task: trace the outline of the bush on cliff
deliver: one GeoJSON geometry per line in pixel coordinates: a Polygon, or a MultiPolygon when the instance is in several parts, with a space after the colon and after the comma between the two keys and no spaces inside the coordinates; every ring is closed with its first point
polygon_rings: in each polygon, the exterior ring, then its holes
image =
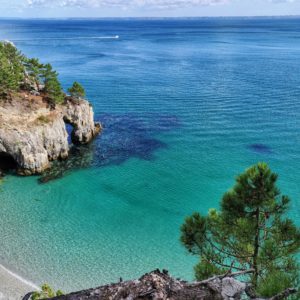
{"type": "Polygon", "coordinates": [[[85,96],[85,91],[83,87],[80,83],[76,82],[74,82],[71,88],[68,89],[68,91],[72,97],[77,98],[84,98],[85,96]]]}
{"type": "Polygon", "coordinates": [[[41,291],[37,292],[34,292],[31,297],[31,300],[37,300],[48,299],[57,296],[63,295],[63,292],[59,290],[55,292],[48,284],[44,284],[41,288],[41,291]]]}
{"type": "Polygon", "coordinates": [[[264,162],[253,166],[237,177],[235,185],[222,198],[220,212],[212,208],[206,217],[196,213],[187,218],[181,228],[181,241],[189,252],[200,257],[200,262],[195,267],[196,279],[201,280],[216,275],[223,274],[231,270],[240,271],[252,269],[253,273],[248,278],[259,295],[269,297],[279,293],[287,288],[297,286],[299,277],[299,265],[296,258],[300,248],[300,230],[295,225],[292,220],[284,216],[288,209],[290,201],[288,197],[281,194],[276,184],[277,177],[264,162]]]}

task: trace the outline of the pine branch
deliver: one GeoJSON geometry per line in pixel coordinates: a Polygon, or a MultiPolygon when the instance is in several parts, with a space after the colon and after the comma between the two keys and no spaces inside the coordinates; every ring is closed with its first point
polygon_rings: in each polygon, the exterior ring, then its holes
{"type": "MultiPolygon", "coordinates": [[[[220,275],[218,275],[213,277],[199,282],[191,284],[192,286],[205,285],[217,279],[222,279],[228,277],[235,277],[252,273],[256,270],[252,269],[248,269],[250,270],[245,270],[237,272],[233,272],[232,274],[229,270],[227,273],[220,275]]],[[[276,299],[270,299],[273,300],[278,300],[276,299]]]]}
{"type": "Polygon", "coordinates": [[[232,265],[225,264],[217,261],[211,257],[206,259],[208,260],[206,261],[212,262],[217,265],[221,267],[228,268],[230,269],[228,270],[235,269],[241,271],[245,271],[245,269],[238,267],[235,266],[231,264],[232,265]]]}
{"type": "Polygon", "coordinates": [[[249,255],[242,256],[234,253],[229,253],[231,252],[226,251],[223,249],[221,249],[213,243],[210,239],[205,236],[206,237],[204,237],[207,242],[211,245],[211,247],[215,249],[222,254],[224,254],[231,257],[239,259],[243,259],[250,258],[253,256],[251,255],[247,256],[249,255]]]}

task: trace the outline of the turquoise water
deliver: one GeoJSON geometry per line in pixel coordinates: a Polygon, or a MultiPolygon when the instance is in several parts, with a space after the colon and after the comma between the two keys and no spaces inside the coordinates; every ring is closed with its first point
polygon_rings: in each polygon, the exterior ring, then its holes
{"type": "Polygon", "coordinates": [[[267,161],[280,176],[280,188],[292,198],[290,215],[300,226],[300,135],[300,19],[213,19],[179,20],[26,20],[0,20],[0,38],[12,40],[27,55],[40,57],[42,61],[51,62],[60,73],[60,78],[66,88],[76,79],[84,84],[95,111],[95,118],[104,124],[104,132],[91,146],[72,156],[72,167],[60,165],[60,178],[41,184],[38,177],[22,178],[8,175],[0,187],[0,263],[37,284],[47,282],[66,291],[79,289],[138,276],[157,267],[169,269],[173,275],[188,279],[194,278],[192,268],[197,259],[188,256],[179,242],[179,228],[185,216],[195,211],[205,212],[212,207],[217,207],[222,194],[233,184],[235,175],[257,161],[267,161]]]}

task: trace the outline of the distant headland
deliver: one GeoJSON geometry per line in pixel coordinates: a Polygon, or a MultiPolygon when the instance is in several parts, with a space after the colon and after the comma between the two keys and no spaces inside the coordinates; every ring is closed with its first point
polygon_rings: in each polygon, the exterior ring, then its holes
{"type": "Polygon", "coordinates": [[[15,168],[20,175],[27,175],[38,174],[50,167],[50,161],[67,158],[69,152],[68,135],[65,124],[70,124],[73,128],[71,139],[74,144],[85,144],[91,141],[101,130],[101,125],[94,122],[94,115],[92,107],[88,101],[84,99],[85,92],[82,86],[76,81],[68,91],[69,95],[63,92],[57,73],[50,64],[41,64],[38,59],[30,59],[23,55],[10,41],[0,42],[0,163],[1,173],[10,168],[15,168]]]}

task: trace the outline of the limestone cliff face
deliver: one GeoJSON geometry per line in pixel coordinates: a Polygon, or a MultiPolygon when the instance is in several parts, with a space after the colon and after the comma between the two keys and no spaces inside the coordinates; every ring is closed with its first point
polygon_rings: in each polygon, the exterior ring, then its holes
{"type": "Polygon", "coordinates": [[[69,152],[68,137],[66,129],[65,122],[70,123],[74,128],[72,135],[72,139],[74,143],[83,144],[88,143],[101,129],[99,124],[95,124],[93,118],[93,110],[89,103],[85,100],[77,100],[67,99],[65,105],[58,105],[53,111],[44,103],[40,97],[29,96],[24,93],[9,102],[0,101],[0,153],[8,154],[13,158],[17,165],[18,173],[24,175],[38,174],[50,166],[50,161],[58,159],[63,159],[67,157],[69,152]]]}
{"type": "Polygon", "coordinates": [[[67,134],[63,120],[59,118],[57,118],[47,124],[37,125],[30,128],[18,128],[14,127],[10,128],[0,128],[0,151],[11,155],[17,164],[19,173],[23,175],[27,175],[39,173],[49,167],[49,161],[60,158],[66,158],[68,155],[69,146],[68,145],[67,134]]]}
{"type": "Polygon", "coordinates": [[[72,142],[80,144],[85,144],[89,142],[95,135],[99,130],[99,125],[94,123],[94,114],[93,110],[91,106],[87,101],[83,100],[69,100],[65,106],[63,112],[64,110],[64,120],[68,123],[72,124],[74,127],[72,134],[72,142]]]}

